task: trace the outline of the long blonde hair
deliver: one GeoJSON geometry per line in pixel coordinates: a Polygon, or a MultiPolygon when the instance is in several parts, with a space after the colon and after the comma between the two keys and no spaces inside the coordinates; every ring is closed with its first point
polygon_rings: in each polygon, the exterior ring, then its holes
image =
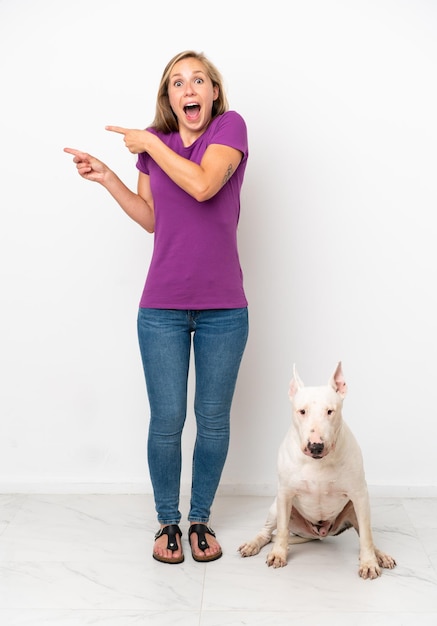
{"type": "Polygon", "coordinates": [[[164,70],[159,87],[158,92],[156,106],[155,117],[151,125],[155,129],[162,132],[167,133],[178,131],[178,121],[170,105],[168,94],[168,87],[170,76],[176,63],[187,58],[194,58],[201,62],[204,66],[207,74],[213,85],[218,87],[218,98],[213,102],[212,113],[212,118],[225,112],[229,109],[227,98],[223,86],[223,79],[219,71],[209,59],[205,56],[203,52],[196,52],[191,50],[187,50],[176,55],[170,60],[164,70]]]}

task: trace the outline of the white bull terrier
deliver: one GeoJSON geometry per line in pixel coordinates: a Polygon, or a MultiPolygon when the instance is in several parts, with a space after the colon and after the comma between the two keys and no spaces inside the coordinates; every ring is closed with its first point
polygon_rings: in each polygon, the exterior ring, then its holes
{"type": "Polygon", "coordinates": [[[360,552],[359,559],[359,575],[365,579],[374,579],[381,575],[381,567],[392,569],[396,564],[393,558],[377,549],[374,545],[372,536],[369,497],[365,477],[361,450],[354,436],[342,417],[342,406],[347,390],[340,361],[329,383],[324,386],[305,387],[294,367],[288,394],[294,407],[291,426],[279,449],[278,460],[278,487],[276,497],[269,511],[264,527],[252,540],[239,546],[239,551],[243,557],[255,555],[273,539],[273,546],[267,557],[267,564],[276,568],[286,566],[289,545],[340,534],[347,529],[353,527],[359,535],[360,552]]]}

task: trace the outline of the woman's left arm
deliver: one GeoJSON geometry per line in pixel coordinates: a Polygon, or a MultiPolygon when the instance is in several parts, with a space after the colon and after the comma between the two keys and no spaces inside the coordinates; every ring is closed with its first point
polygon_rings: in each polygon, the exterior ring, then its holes
{"type": "Polygon", "coordinates": [[[218,192],[234,173],[242,159],[243,155],[239,150],[225,145],[217,144],[210,144],[205,151],[200,164],[195,163],[177,154],[167,146],[154,134],[146,130],[127,129],[115,126],[106,126],[107,130],[123,134],[126,147],[134,154],[147,152],[165,173],[181,188],[198,201],[202,202],[211,198],[218,192]]]}

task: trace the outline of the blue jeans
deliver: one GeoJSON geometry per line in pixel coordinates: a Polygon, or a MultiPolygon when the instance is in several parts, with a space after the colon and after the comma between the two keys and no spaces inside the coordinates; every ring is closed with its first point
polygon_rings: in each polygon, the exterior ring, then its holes
{"type": "Polygon", "coordinates": [[[148,438],[148,464],[153,488],[158,521],[162,524],[179,524],[181,517],[179,506],[181,467],[181,438],[187,410],[187,386],[192,338],[194,352],[195,374],[195,392],[194,407],[197,431],[193,455],[191,495],[189,521],[204,523],[209,521],[210,511],[218,486],[228,451],[230,431],[230,411],[239,369],[248,336],[248,308],[192,311],[139,308],[138,317],[138,336],[150,407],[150,420],[148,438]]]}

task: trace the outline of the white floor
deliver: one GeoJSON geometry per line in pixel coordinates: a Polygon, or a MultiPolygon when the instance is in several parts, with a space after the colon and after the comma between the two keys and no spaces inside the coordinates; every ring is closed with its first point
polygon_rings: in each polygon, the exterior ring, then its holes
{"type": "MultiPolygon", "coordinates": [[[[394,556],[398,564],[393,571],[384,570],[381,578],[373,581],[360,579],[357,573],[358,537],[352,529],[337,537],[293,547],[287,567],[275,570],[265,565],[266,548],[256,557],[242,558],[236,550],[240,543],[252,537],[263,523],[272,498],[260,497],[218,497],[211,522],[223,547],[224,557],[206,565],[193,562],[188,547],[185,523],[181,523],[186,562],[177,566],[157,563],[151,556],[154,533],[157,529],[151,496],[141,495],[0,495],[0,625],[5,626],[72,626],[93,625],[116,626],[235,626],[239,625],[284,626],[437,626],[437,499],[372,498],[372,515],[375,541],[378,547],[394,556]]],[[[183,501],[181,510],[186,514],[186,505],[183,501]]]]}

